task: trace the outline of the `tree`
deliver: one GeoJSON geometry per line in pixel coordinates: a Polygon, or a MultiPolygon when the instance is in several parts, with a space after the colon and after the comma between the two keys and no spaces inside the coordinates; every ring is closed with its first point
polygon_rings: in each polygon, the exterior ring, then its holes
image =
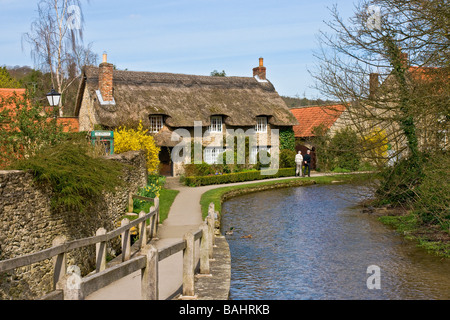
{"type": "Polygon", "coordinates": [[[414,209],[419,221],[436,223],[448,230],[450,218],[448,212],[450,191],[448,182],[449,162],[443,159],[448,159],[450,112],[450,81],[449,47],[450,43],[449,22],[450,8],[446,0],[375,0],[359,2],[353,17],[346,21],[340,17],[336,6],[331,9],[332,21],[328,23],[332,33],[323,32],[320,36],[321,50],[316,56],[320,65],[312,73],[316,80],[316,86],[327,98],[337,99],[347,107],[348,116],[365,144],[365,157],[376,156],[385,152],[384,147],[389,144],[390,164],[381,171],[375,194],[377,202],[406,206],[414,209]],[[373,132],[381,133],[370,151],[368,140],[373,132]]]}
{"type": "Polygon", "coordinates": [[[56,144],[67,138],[67,134],[63,133],[62,125],[58,125],[56,119],[50,117],[45,113],[40,105],[34,102],[28,92],[23,95],[14,95],[5,99],[0,99],[0,168],[5,168],[12,164],[14,161],[32,156],[43,147],[56,144]]]}
{"type": "Polygon", "coordinates": [[[82,66],[96,61],[96,56],[90,51],[90,47],[85,48],[83,45],[83,18],[80,0],[41,0],[38,4],[38,18],[31,24],[31,31],[23,34],[23,41],[27,43],[31,46],[31,54],[38,68],[44,73],[49,72],[51,75],[51,81],[54,88],[63,95],[60,103],[60,116],[63,116],[63,105],[62,104],[66,90],[73,84],[78,77],[82,66]]]}
{"type": "Polygon", "coordinates": [[[415,188],[420,184],[423,177],[424,152],[437,151],[441,149],[436,145],[431,148],[425,141],[425,135],[447,132],[450,116],[448,103],[449,99],[448,63],[449,49],[448,15],[449,9],[444,0],[423,1],[419,0],[375,0],[373,1],[361,1],[356,8],[354,16],[347,21],[340,17],[336,6],[331,9],[332,19],[327,25],[331,29],[331,33],[322,32],[320,36],[321,51],[316,54],[319,64],[318,68],[311,73],[316,80],[316,88],[329,99],[339,101],[347,107],[348,115],[361,137],[367,136],[376,129],[385,133],[388,143],[393,146],[393,157],[409,160],[404,164],[404,170],[409,170],[409,181],[404,181],[405,188],[415,188]]]}
{"type": "Polygon", "coordinates": [[[20,82],[19,82],[11,77],[11,76],[6,68],[7,67],[1,67],[0,70],[0,88],[19,88],[21,87],[20,82]]]}
{"type": "Polygon", "coordinates": [[[226,74],[224,70],[221,71],[223,72],[216,71],[218,70],[215,70],[211,72],[210,75],[211,76],[226,77],[226,74]]]}

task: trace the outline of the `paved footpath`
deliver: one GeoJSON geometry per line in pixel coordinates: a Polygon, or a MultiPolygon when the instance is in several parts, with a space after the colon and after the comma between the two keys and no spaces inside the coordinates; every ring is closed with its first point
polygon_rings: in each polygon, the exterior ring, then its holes
{"type": "MultiPolygon", "coordinates": [[[[202,194],[209,190],[226,186],[242,185],[268,181],[292,179],[293,177],[278,178],[227,184],[196,187],[187,187],[180,184],[178,177],[171,177],[166,180],[166,188],[171,189],[175,189],[180,191],[176,197],[172,205],[167,219],[159,227],[157,236],[158,240],[153,243],[158,248],[162,248],[183,238],[184,234],[190,231],[195,232],[203,222],[202,219],[200,201],[202,194]]],[[[182,274],[182,253],[180,252],[160,261],[159,270],[159,294],[161,300],[171,299],[181,292],[182,274]]],[[[140,294],[141,290],[140,281],[140,271],[138,271],[100,290],[85,298],[88,300],[141,300],[140,294]]],[[[328,175],[326,174],[312,173],[310,177],[328,175]]]]}

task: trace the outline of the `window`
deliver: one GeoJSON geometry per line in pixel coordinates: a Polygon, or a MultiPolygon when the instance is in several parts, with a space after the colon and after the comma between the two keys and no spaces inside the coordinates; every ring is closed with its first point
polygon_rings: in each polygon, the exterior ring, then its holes
{"type": "Polygon", "coordinates": [[[267,131],[267,117],[258,117],[256,118],[257,122],[255,129],[257,133],[266,133],[267,131]]]}
{"type": "Polygon", "coordinates": [[[218,158],[219,154],[223,153],[223,149],[221,148],[213,148],[209,147],[204,149],[204,162],[211,164],[217,163],[218,158]]]}
{"type": "Polygon", "coordinates": [[[163,125],[163,116],[161,115],[157,115],[155,116],[150,116],[150,132],[155,133],[159,132],[162,129],[163,125]]]}
{"type": "Polygon", "coordinates": [[[222,117],[220,116],[212,116],[211,119],[211,123],[209,127],[209,131],[211,132],[220,133],[222,132],[222,117]]]}
{"type": "Polygon", "coordinates": [[[253,146],[250,153],[250,158],[249,160],[251,164],[256,164],[257,162],[257,154],[261,151],[267,151],[270,155],[271,149],[271,148],[267,146],[253,146]]]}

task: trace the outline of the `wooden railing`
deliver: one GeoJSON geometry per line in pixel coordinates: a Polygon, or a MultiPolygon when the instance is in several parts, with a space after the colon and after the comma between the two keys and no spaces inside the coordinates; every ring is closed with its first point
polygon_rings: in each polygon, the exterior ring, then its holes
{"type": "Polygon", "coordinates": [[[150,208],[149,213],[141,212],[136,220],[130,222],[128,219],[123,219],[119,228],[109,232],[102,228],[98,229],[95,236],[68,242],[62,237],[57,237],[53,242],[53,247],[45,250],[0,262],[0,272],[3,272],[35,263],[48,259],[53,259],[54,266],[53,285],[53,291],[41,298],[45,300],[80,300],[118,280],[141,269],[141,298],[147,300],[159,300],[159,294],[158,263],[162,260],[183,250],[183,272],[182,297],[195,297],[194,279],[195,273],[195,265],[194,245],[196,240],[201,240],[200,249],[200,274],[208,275],[210,271],[209,262],[213,255],[215,219],[214,205],[211,203],[208,216],[199,230],[194,233],[187,233],[182,240],[163,248],[157,249],[147,242],[156,235],[158,222],[159,198],[154,198],[154,205],[150,208]],[[78,268],[66,265],[66,255],[68,251],[96,244],[96,271],[82,278],[78,268]],[[106,267],[106,252],[107,242],[119,236],[121,237],[122,251],[122,262],[109,268],[106,267]],[[139,254],[131,258],[131,246],[130,229],[139,226],[139,254]],[[145,222],[150,219],[149,232],[145,222]]]}

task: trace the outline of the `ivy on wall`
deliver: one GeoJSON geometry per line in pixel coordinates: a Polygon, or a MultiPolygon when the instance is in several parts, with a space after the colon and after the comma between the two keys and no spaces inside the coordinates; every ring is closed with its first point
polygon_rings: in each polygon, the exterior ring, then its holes
{"type": "Polygon", "coordinates": [[[286,149],[290,150],[295,151],[295,135],[293,129],[291,128],[292,127],[284,129],[280,129],[279,134],[280,144],[280,148],[281,150],[286,149]]]}

